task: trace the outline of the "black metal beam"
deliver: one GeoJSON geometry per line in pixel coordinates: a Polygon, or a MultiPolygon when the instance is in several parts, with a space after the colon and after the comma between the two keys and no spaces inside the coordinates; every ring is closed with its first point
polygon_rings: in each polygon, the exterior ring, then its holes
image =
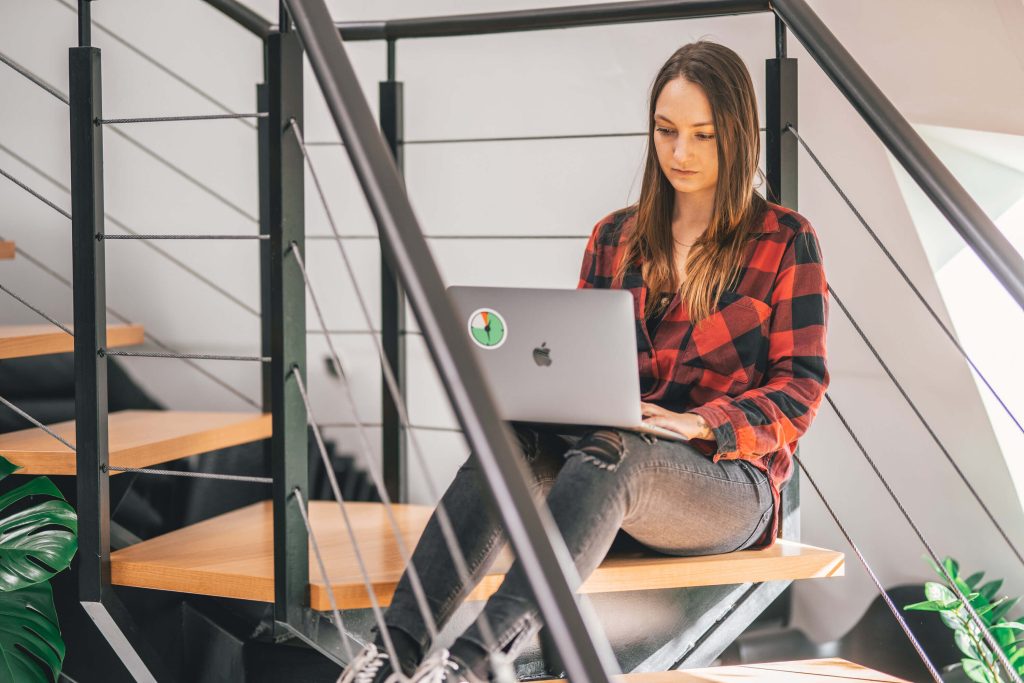
{"type": "Polygon", "coordinates": [[[294,32],[271,33],[267,40],[267,88],[269,115],[267,119],[267,215],[270,256],[269,310],[270,348],[270,405],[272,410],[271,465],[273,481],[274,562],[275,574],[275,620],[293,627],[301,627],[305,608],[309,605],[308,539],[303,520],[291,492],[297,487],[308,501],[308,444],[307,417],[295,372],[306,380],[305,289],[301,271],[292,253],[292,241],[304,251],[304,160],[292,132],[288,130],[292,117],[303,126],[303,59],[298,37],[294,32]]]}
{"type": "Polygon", "coordinates": [[[272,25],[270,21],[255,11],[236,0],[203,0],[208,4],[220,11],[250,32],[265,41],[270,34],[272,25]]]}
{"type": "Polygon", "coordinates": [[[798,130],[798,80],[797,59],[786,58],[785,43],[785,25],[776,17],[776,37],[777,53],[776,58],[766,60],[766,148],[765,153],[768,190],[767,200],[798,211],[798,144],[795,136],[785,133],[788,123],[798,130]]]}
{"type": "Polygon", "coordinates": [[[771,11],[768,0],[642,0],[630,2],[619,2],[495,12],[377,21],[341,22],[336,23],[343,40],[370,40],[459,36],[558,29],[665,20],[707,17],[771,11]]]}
{"type": "Polygon", "coordinates": [[[457,320],[392,156],[372,114],[324,0],[285,0],[309,60],[378,226],[383,251],[400,278],[428,344],[433,359],[471,447],[472,455],[478,460],[517,557],[526,572],[544,623],[551,631],[571,679],[607,683],[610,673],[617,673],[617,663],[598,627],[588,622],[575,599],[573,589],[579,582],[578,573],[548,510],[535,505],[528,490],[526,468],[510,429],[500,418],[462,324],[457,320]]]}
{"type": "Polygon", "coordinates": [[[772,5],[777,14],[909,174],[1022,308],[1024,308],[1024,259],[927,145],[804,0],[773,0],[772,5]]]}
{"type": "MultiPolygon", "coordinates": [[[[405,327],[405,296],[398,279],[382,250],[380,258],[381,288],[381,326],[383,351],[392,369],[403,399],[406,395],[406,347],[404,331],[405,327]]],[[[406,501],[407,445],[397,406],[382,376],[382,447],[383,479],[391,500],[401,502],[406,501]]],[[[380,127],[400,173],[403,169],[403,83],[394,80],[394,41],[389,41],[389,80],[379,83],[380,127]]]]}
{"type": "MultiPolygon", "coordinates": [[[[101,56],[97,47],[84,46],[69,48],[69,110],[72,204],[72,249],[74,325],[76,485],[77,489],[79,602],[128,670],[140,682],[171,680],[155,652],[138,635],[139,631],[111,587],[107,371],[107,362],[100,350],[106,347],[105,243],[95,237],[104,232],[103,159],[102,127],[95,122],[102,117],[101,56]]],[[[88,11],[79,15],[80,25],[89,23],[88,11]]],[[[79,32],[80,39],[87,41],[90,33],[86,27],[79,32]]]]}

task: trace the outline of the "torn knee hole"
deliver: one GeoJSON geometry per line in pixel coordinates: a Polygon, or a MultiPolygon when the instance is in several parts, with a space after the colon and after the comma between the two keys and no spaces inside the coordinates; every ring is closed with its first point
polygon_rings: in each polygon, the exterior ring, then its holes
{"type": "Polygon", "coordinates": [[[574,447],[565,453],[566,458],[577,456],[590,463],[602,469],[615,470],[625,455],[625,446],[622,433],[617,430],[603,430],[592,432],[581,438],[574,447]]]}

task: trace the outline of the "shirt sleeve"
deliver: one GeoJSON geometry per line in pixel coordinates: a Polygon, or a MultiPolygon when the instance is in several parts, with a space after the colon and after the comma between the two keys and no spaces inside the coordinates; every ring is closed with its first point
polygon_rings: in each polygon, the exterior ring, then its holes
{"type": "Polygon", "coordinates": [[[786,247],[772,291],[768,366],[764,383],[737,396],[722,396],[688,411],[704,417],[713,432],[717,445],[712,457],[715,462],[721,459],[757,460],[766,455],[788,447],[806,431],[815,416],[830,381],[826,363],[826,337],[828,314],[828,290],[818,239],[811,225],[805,222],[786,247]]]}
{"type": "Polygon", "coordinates": [[[599,254],[598,237],[602,227],[606,219],[602,219],[595,225],[585,248],[580,273],[577,289],[593,288],[597,286],[599,254]]]}

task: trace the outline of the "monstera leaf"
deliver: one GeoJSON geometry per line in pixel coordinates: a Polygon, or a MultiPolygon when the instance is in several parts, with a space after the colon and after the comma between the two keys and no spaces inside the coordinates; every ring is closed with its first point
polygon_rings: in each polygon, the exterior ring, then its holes
{"type": "Polygon", "coordinates": [[[57,622],[51,587],[48,582],[42,582],[12,592],[0,592],[0,680],[21,683],[43,683],[55,681],[59,675],[65,653],[65,648],[57,622]]]}
{"type": "MultiPolygon", "coordinates": [[[[0,592],[16,591],[32,585],[47,581],[56,573],[68,567],[77,549],[77,515],[55,486],[47,477],[38,477],[0,497],[0,592]],[[52,498],[27,507],[17,505],[28,500],[32,495],[52,498]]],[[[0,456],[0,480],[4,479],[18,468],[0,456]]]]}

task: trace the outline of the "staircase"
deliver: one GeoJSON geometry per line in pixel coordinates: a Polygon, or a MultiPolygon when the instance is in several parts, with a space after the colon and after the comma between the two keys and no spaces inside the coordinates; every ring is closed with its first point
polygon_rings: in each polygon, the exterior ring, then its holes
{"type": "MultiPolygon", "coordinates": [[[[111,557],[113,584],[268,602],[273,602],[272,502],[252,505],[114,552],[111,557]]],[[[843,576],[844,554],[782,539],[771,548],[700,557],[675,557],[643,553],[610,555],[579,589],[582,594],[710,586],[843,576]]],[[[336,502],[310,501],[309,513],[339,609],[361,609],[371,605],[336,502]]],[[[378,600],[388,605],[404,566],[381,503],[345,503],[378,600]]],[[[407,547],[414,547],[433,509],[427,506],[394,504],[393,509],[407,547]]],[[[514,556],[506,550],[468,599],[482,601],[497,589],[514,556]]],[[[310,575],[310,604],[315,611],[331,610],[327,588],[317,572],[310,575]]]]}
{"type": "MultiPolygon", "coordinates": [[[[329,578],[321,576],[292,491],[307,489],[307,414],[295,379],[304,377],[306,287],[289,254],[304,253],[304,160],[288,142],[302,119],[303,48],[307,51],[344,139],[367,143],[356,169],[380,216],[381,241],[390,258],[382,264],[387,311],[405,310],[400,285],[405,284],[417,316],[445,324],[450,311],[438,293],[440,281],[391,159],[378,156],[380,137],[356,84],[346,80],[347,58],[320,0],[289,0],[285,4],[297,26],[284,32],[231,0],[208,1],[264,40],[268,83],[258,86],[263,294],[263,410],[244,412],[125,410],[106,413],[104,373],[93,363],[79,363],[77,419],[0,434],[0,454],[20,467],[19,474],[77,476],[82,529],[80,601],[136,680],[171,680],[158,647],[141,639],[134,622],[146,618],[125,608],[118,596],[154,591],[257,605],[274,642],[303,648],[338,665],[344,663],[343,649],[334,630],[331,597],[346,620],[346,636],[356,645],[370,637],[371,601],[338,507],[343,504],[368,569],[373,596],[387,606],[404,567],[382,502],[309,501],[308,518],[329,578]],[[273,464],[273,498],[110,551],[107,511],[109,476],[266,439],[273,464]]],[[[798,471],[783,492],[783,522],[777,542],[768,548],[701,557],[675,557],[642,550],[614,550],[582,585],[606,631],[626,681],[642,683],[717,681],[901,681],[841,659],[706,668],[791,582],[842,577],[845,554],[800,542],[798,471]],[[615,625],[639,606],[649,632],[643,643],[616,634],[615,625]]],[[[0,360],[75,351],[82,360],[106,349],[140,346],[146,339],[141,324],[107,325],[101,302],[104,296],[102,205],[99,51],[88,46],[88,1],[79,24],[84,45],[72,49],[72,145],[74,200],[76,324],[82,335],[43,325],[0,326],[0,360]]],[[[564,672],[556,651],[567,644],[550,631],[580,635],[582,620],[539,524],[537,512],[518,491],[497,419],[477,372],[455,358],[437,363],[463,423],[480,427],[466,432],[479,458],[489,458],[488,484],[513,495],[498,496],[500,513],[528,531],[541,568],[528,571],[534,586],[547,584],[568,609],[544,615],[546,621],[562,619],[560,628],[544,628],[535,647],[515,662],[518,676],[538,681],[564,672]]],[[[652,10],[623,4],[609,14],[538,13],[525,25],[522,16],[467,19],[464,35],[506,22],[502,31],[688,17],[682,6],[652,10]]],[[[389,52],[389,80],[382,87],[381,127],[400,169],[400,94],[389,52]]],[[[414,547],[433,509],[394,502],[392,508],[407,547],[414,547]]],[[[425,20],[421,36],[409,24],[392,35],[386,23],[347,27],[353,39],[412,37],[445,34],[446,29],[425,20]]],[[[401,449],[394,398],[385,400],[385,463],[399,462],[401,449]]],[[[482,601],[497,589],[514,556],[507,548],[468,599],[482,601]]],[[[592,666],[602,645],[582,637],[570,642],[592,666]]],[[[439,329],[434,346],[459,351],[446,326],[421,324],[421,329],[439,329]]],[[[399,330],[384,323],[388,359],[397,358],[399,330]]],[[[776,141],[768,153],[776,167],[794,162],[776,141]]],[[[459,610],[445,634],[469,623],[474,605],[459,610]]],[[[780,55],[767,69],[776,75],[796,62],[780,55]]],[[[0,259],[15,258],[14,242],[0,242],[0,259]]],[[[179,640],[189,643],[201,629],[189,630],[190,617],[179,640]]],[[[774,117],[788,105],[775,101],[774,117]]]]}

